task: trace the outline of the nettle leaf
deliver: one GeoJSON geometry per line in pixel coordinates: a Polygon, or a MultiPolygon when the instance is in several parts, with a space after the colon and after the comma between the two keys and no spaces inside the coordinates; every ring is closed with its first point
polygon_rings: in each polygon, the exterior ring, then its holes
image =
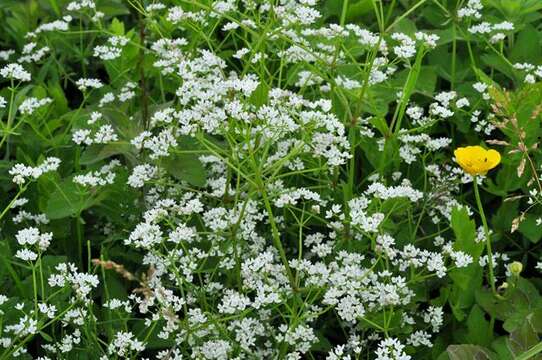
{"type": "Polygon", "coordinates": [[[47,202],[45,213],[49,219],[58,219],[73,216],[92,206],[94,202],[90,194],[73,182],[73,178],[66,179],[60,184],[55,182],[55,187],[56,189],[51,195],[47,202]]]}

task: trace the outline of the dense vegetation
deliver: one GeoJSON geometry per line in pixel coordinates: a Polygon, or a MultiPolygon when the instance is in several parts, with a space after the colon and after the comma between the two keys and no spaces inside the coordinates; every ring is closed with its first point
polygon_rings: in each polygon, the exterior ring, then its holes
{"type": "Polygon", "coordinates": [[[542,155],[539,145],[542,134],[542,1],[531,0],[0,0],[0,359],[356,359],[399,360],[542,359],[542,248],[542,155]]]}

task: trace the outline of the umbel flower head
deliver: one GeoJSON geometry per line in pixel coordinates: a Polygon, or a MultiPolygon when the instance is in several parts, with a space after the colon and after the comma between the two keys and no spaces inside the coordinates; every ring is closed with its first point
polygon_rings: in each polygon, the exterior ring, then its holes
{"type": "Polygon", "coordinates": [[[457,163],[462,167],[464,171],[471,175],[484,175],[499,164],[501,160],[501,156],[498,151],[491,149],[487,150],[480,146],[469,146],[457,148],[454,153],[457,163]]]}

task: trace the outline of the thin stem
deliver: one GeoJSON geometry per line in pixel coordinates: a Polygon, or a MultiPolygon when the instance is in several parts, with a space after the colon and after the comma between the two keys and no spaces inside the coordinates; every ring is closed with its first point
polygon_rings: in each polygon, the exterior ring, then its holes
{"type": "Polygon", "coordinates": [[[476,175],[474,178],[474,189],[476,201],[479,213],[482,220],[483,228],[486,241],[486,246],[488,258],[489,280],[492,291],[494,295],[497,295],[495,284],[495,280],[493,270],[493,257],[491,245],[491,241],[488,227],[486,218],[481,201],[479,193],[478,184],[477,182],[478,178],[476,175]]]}
{"type": "Polygon", "coordinates": [[[539,342],[539,343],[535,345],[517,357],[516,356],[516,360],[527,360],[533,358],[533,357],[541,352],[542,352],[542,342],[539,342]]]}

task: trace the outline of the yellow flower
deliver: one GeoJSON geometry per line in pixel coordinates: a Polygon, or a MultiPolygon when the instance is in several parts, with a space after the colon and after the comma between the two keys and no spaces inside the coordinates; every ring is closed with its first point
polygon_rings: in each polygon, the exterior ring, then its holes
{"type": "Polygon", "coordinates": [[[498,151],[491,149],[487,150],[480,146],[469,146],[457,148],[454,153],[457,162],[463,169],[463,170],[471,175],[484,175],[499,164],[501,160],[501,156],[498,151]]]}

